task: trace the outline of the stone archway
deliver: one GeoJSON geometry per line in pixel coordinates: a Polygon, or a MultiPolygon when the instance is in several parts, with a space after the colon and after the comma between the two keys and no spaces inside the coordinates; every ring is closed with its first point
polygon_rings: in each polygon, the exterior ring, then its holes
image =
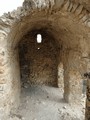
{"type": "MultiPolygon", "coordinates": [[[[76,103],[80,100],[81,91],[81,89],[79,93],[77,88],[80,88],[81,82],[81,78],[82,80],[81,74],[85,72],[86,71],[86,67],[84,66],[88,63],[86,63],[85,59],[89,57],[89,42],[90,36],[88,35],[89,31],[89,29],[84,26],[80,21],[79,23],[76,17],[76,20],[74,15],[79,16],[80,20],[84,22],[88,27],[90,23],[88,19],[89,18],[85,18],[85,13],[89,16],[88,12],[87,12],[80,4],[78,8],[76,3],[73,7],[69,1],[56,1],[56,3],[54,3],[54,1],[47,2],[49,1],[45,1],[40,4],[40,1],[36,1],[36,3],[32,1],[26,1],[23,6],[16,11],[14,13],[14,11],[5,15],[0,18],[0,40],[0,68],[1,66],[0,73],[0,79],[1,77],[0,83],[1,93],[0,91],[1,103],[1,114],[4,110],[4,112],[7,116],[12,107],[17,107],[19,103],[20,93],[20,70],[18,52],[17,46],[23,36],[27,34],[32,29],[37,27],[38,29],[45,28],[47,32],[51,33],[54,37],[61,51],[60,50],[59,58],[63,64],[64,68],[64,74],[65,80],[64,78],[65,92],[64,94],[66,101],[73,104],[76,103]]],[[[3,114],[2,117],[4,116],[3,114]]]]}

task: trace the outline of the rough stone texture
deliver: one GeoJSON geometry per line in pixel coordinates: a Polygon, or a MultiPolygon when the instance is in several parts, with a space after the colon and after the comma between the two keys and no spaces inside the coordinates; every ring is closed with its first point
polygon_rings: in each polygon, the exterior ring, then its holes
{"type": "Polygon", "coordinates": [[[81,77],[82,72],[82,68],[81,64],[82,60],[80,57],[80,53],[76,51],[68,50],[66,54],[65,55],[66,58],[63,59],[66,59],[68,61],[68,65],[65,60],[64,65],[64,71],[65,69],[64,74],[64,80],[65,78],[64,82],[65,80],[64,85],[64,92],[65,92],[64,96],[65,100],[71,103],[73,102],[71,101],[77,102],[77,104],[80,99],[82,92],[83,85],[82,82],[82,75],[81,77]]]}
{"type": "Polygon", "coordinates": [[[90,0],[71,0],[77,3],[79,2],[81,4],[89,11],[90,11],[90,0]]]}
{"type": "Polygon", "coordinates": [[[84,120],[89,120],[90,118],[90,78],[88,78],[87,85],[87,95],[86,108],[86,119],[84,120]]]}
{"type": "Polygon", "coordinates": [[[59,49],[56,45],[55,40],[53,40],[53,38],[49,35],[43,31],[44,32],[39,32],[42,36],[42,43],[37,43],[37,31],[32,32],[31,34],[29,33],[25,36],[23,37],[21,42],[20,43],[18,47],[19,49],[20,58],[19,56],[20,61],[21,71],[21,78],[23,83],[28,82],[32,85],[33,83],[33,85],[37,84],[37,85],[39,84],[44,85],[42,84],[47,85],[58,86],[58,80],[57,75],[58,67],[57,69],[58,63],[58,57],[59,49]]]}
{"type": "MultiPolygon", "coordinates": [[[[88,10],[80,4],[76,2],[72,2],[68,0],[55,0],[57,1],[51,0],[42,0],[44,1],[38,0],[26,0],[21,8],[18,8],[17,10],[10,13],[4,15],[0,17],[0,116],[1,120],[5,120],[7,119],[5,117],[9,114],[11,109],[17,107],[19,102],[20,94],[20,67],[19,62],[18,43],[22,41],[22,37],[32,30],[41,29],[43,29],[55,39],[57,46],[59,46],[60,50],[60,55],[58,55],[58,62],[60,62],[63,64],[64,74],[64,94],[66,101],[73,104],[79,102],[81,98],[80,95],[81,95],[82,87],[81,83],[83,74],[88,71],[87,66],[87,64],[90,59],[90,48],[89,50],[90,44],[90,14],[88,10]]],[[[59,67],[57,67],[58,69],[59,71],[59,67]]]]}
{"type": "Polygon", "coordinates": [[[86,88],[87,91],[86,96],[87,94],[86,107],[86,115],[85,120],[89,120],[90,118],[90,71],[89,73],[85,73],[84,76],[85,77],[87,78],[87,90],[86,88]]]}
{"type": "Polygon", "coordinates": [[[60,62],[58,65],[58,87],[62,89],[63,91],[64,89],[64,72],[63,63],[60,62]]]}

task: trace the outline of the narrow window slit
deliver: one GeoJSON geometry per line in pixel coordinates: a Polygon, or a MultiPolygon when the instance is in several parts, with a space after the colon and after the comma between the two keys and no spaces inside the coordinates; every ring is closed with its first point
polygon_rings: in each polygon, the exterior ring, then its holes
{"type": "Polygon", "coordinates": [[[42,43],[42,35],[41,34],[37,34],[37,43],[42,43]]]}

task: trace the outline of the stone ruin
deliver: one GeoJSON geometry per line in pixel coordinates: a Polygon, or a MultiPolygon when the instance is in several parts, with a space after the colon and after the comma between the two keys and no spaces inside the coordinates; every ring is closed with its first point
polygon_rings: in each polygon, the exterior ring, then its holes
{"type": "Polygon", "coordinates": [[[81,96],[83,87],[83,79],[87,78],[87,90],[86,113],[86,120],[90,120],[90,78],[89,74],[90,70],[90,4],[89,0],[25,0],[22,6],[11,12],[6,13],[0,17],[0,114],[1,120],[4,120],[9,114],[12,109],[16,109],[18,106],[20,101],[21,81],[23,86],[23,83],[28,81],[31,84],[38,84],[43,85],[43,84],[57,87],[61,87],[64,91],[64,98],[68,103],[73,104],[77,104],[81,100],[81,96]],[[37,42],[37,35],[40,34],[42,38],[42,42],[40,43],[37,42]]]}

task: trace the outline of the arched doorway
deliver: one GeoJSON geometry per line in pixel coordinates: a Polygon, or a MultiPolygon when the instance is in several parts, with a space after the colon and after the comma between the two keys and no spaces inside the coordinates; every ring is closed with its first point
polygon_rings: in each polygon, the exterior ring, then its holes
{"type": "MultiPolygon", "coordinates": [[[[73,104],[74,100],[76,100],[81,97],[81,92],[79,95],[79,92],[77,88],[80,88],[79,86],[81,85],[79,81],[81,78],[78,80],[79,72],[78,68],[80,64],[77,63],[82,62],[80,58],[86,58],[87,56],[87,47],[89,47],[87,43],[89,43],[88,31],[84,26],[83,28],[80,22],[80,25],[76,19],[74,22],[75,17],[74,15],[68,14],[68,12],[62,10],[61,5],[61,3],[59,7],[60,9],[56,11],[52,6],[54,5],[52,2],[43,4],[43,2],[42,1],[42,5],[46,5],[44,9],[41,5],[40,8],[35,6],[39,5],[37,2],[34,6],[34,4],[30,2],[29,4],[25,4],[25,6],[21,8],[20,9],[20,13],[18,13],[18,9],[14,15],[13,17],[13,13],[5,16],[0,20],[1,25],[1,29],[0,33],[2,34],[1,37],[0,45],[1,53],[1,62],[2,64],[2,59],[5,60],[6,65],[2,67],[2,65],[0,66],[4,69],[2,70],[1,68],[1,74],[2,78],[1,79],[1,84],[5,79],[5,85],[1,85],[1,93],[3,89],[5,99],[2,98],[1,100],[3,104],[4,111],[6,111],[5,103],[7,103],[7,109],[8,111],[8,106],[10,106],[10,110],[12,106],[15,107],[14,103],[15,104],[20,103],[16,101],[18,101],[20,97],[20,89],[21,91],[20,84],[20,69],[18,57],[18,53],[17,46],[19,42],[26,33],[33,28],[40,26],[39,28],[45,26],[43,27],[48,27],[56,40],[57,38],[60,44],[61,40],[62,42],[63,47],[61,56],[65,55],[62,53],[66,52],[65,58],[66,59],[61,60],[66,62],[64,62],[65,73],[64,75],[66,79],[63,81],[67,81],[65,83],[65,89],[66,99],[69,103],[72,102],[73,104]],[[78,55],[74,52],[77,52],[81,54],[79,55],[78,55]],[[77,55],[78,57],[79,58],[74,57],[77,55]],[[85,53],[82,55],[83,51],[85,53]],[[81,43],[85,43],[85,44],[81,44],[81,43]],[[4,55],[2,54],[4,51],[4,55]],[[77,83],[77,87],[76,86],[77,83]]],[[[63,6],[67,6],[68,0],[67,3],[65,2],[63,6]]],[[[40,50],[40,45],[37,50],[37,51],[40,50]]],[[[31,77],[29,73],[28,78],[30,78],[31,77]]],[[[73,5],[71,5],[67,7],[71,7],[73,5]]],[[[57,8],[56,4],[54,7],[56,6],[56,8],[57,8]]],[[[30,72],[28,68],[27,70],[30,72]]],[[[73,9],[74,8],[70,9],[73,10],[73,9]]],[[[38,69],[36,72],[37,73],[38,69]]]]}

